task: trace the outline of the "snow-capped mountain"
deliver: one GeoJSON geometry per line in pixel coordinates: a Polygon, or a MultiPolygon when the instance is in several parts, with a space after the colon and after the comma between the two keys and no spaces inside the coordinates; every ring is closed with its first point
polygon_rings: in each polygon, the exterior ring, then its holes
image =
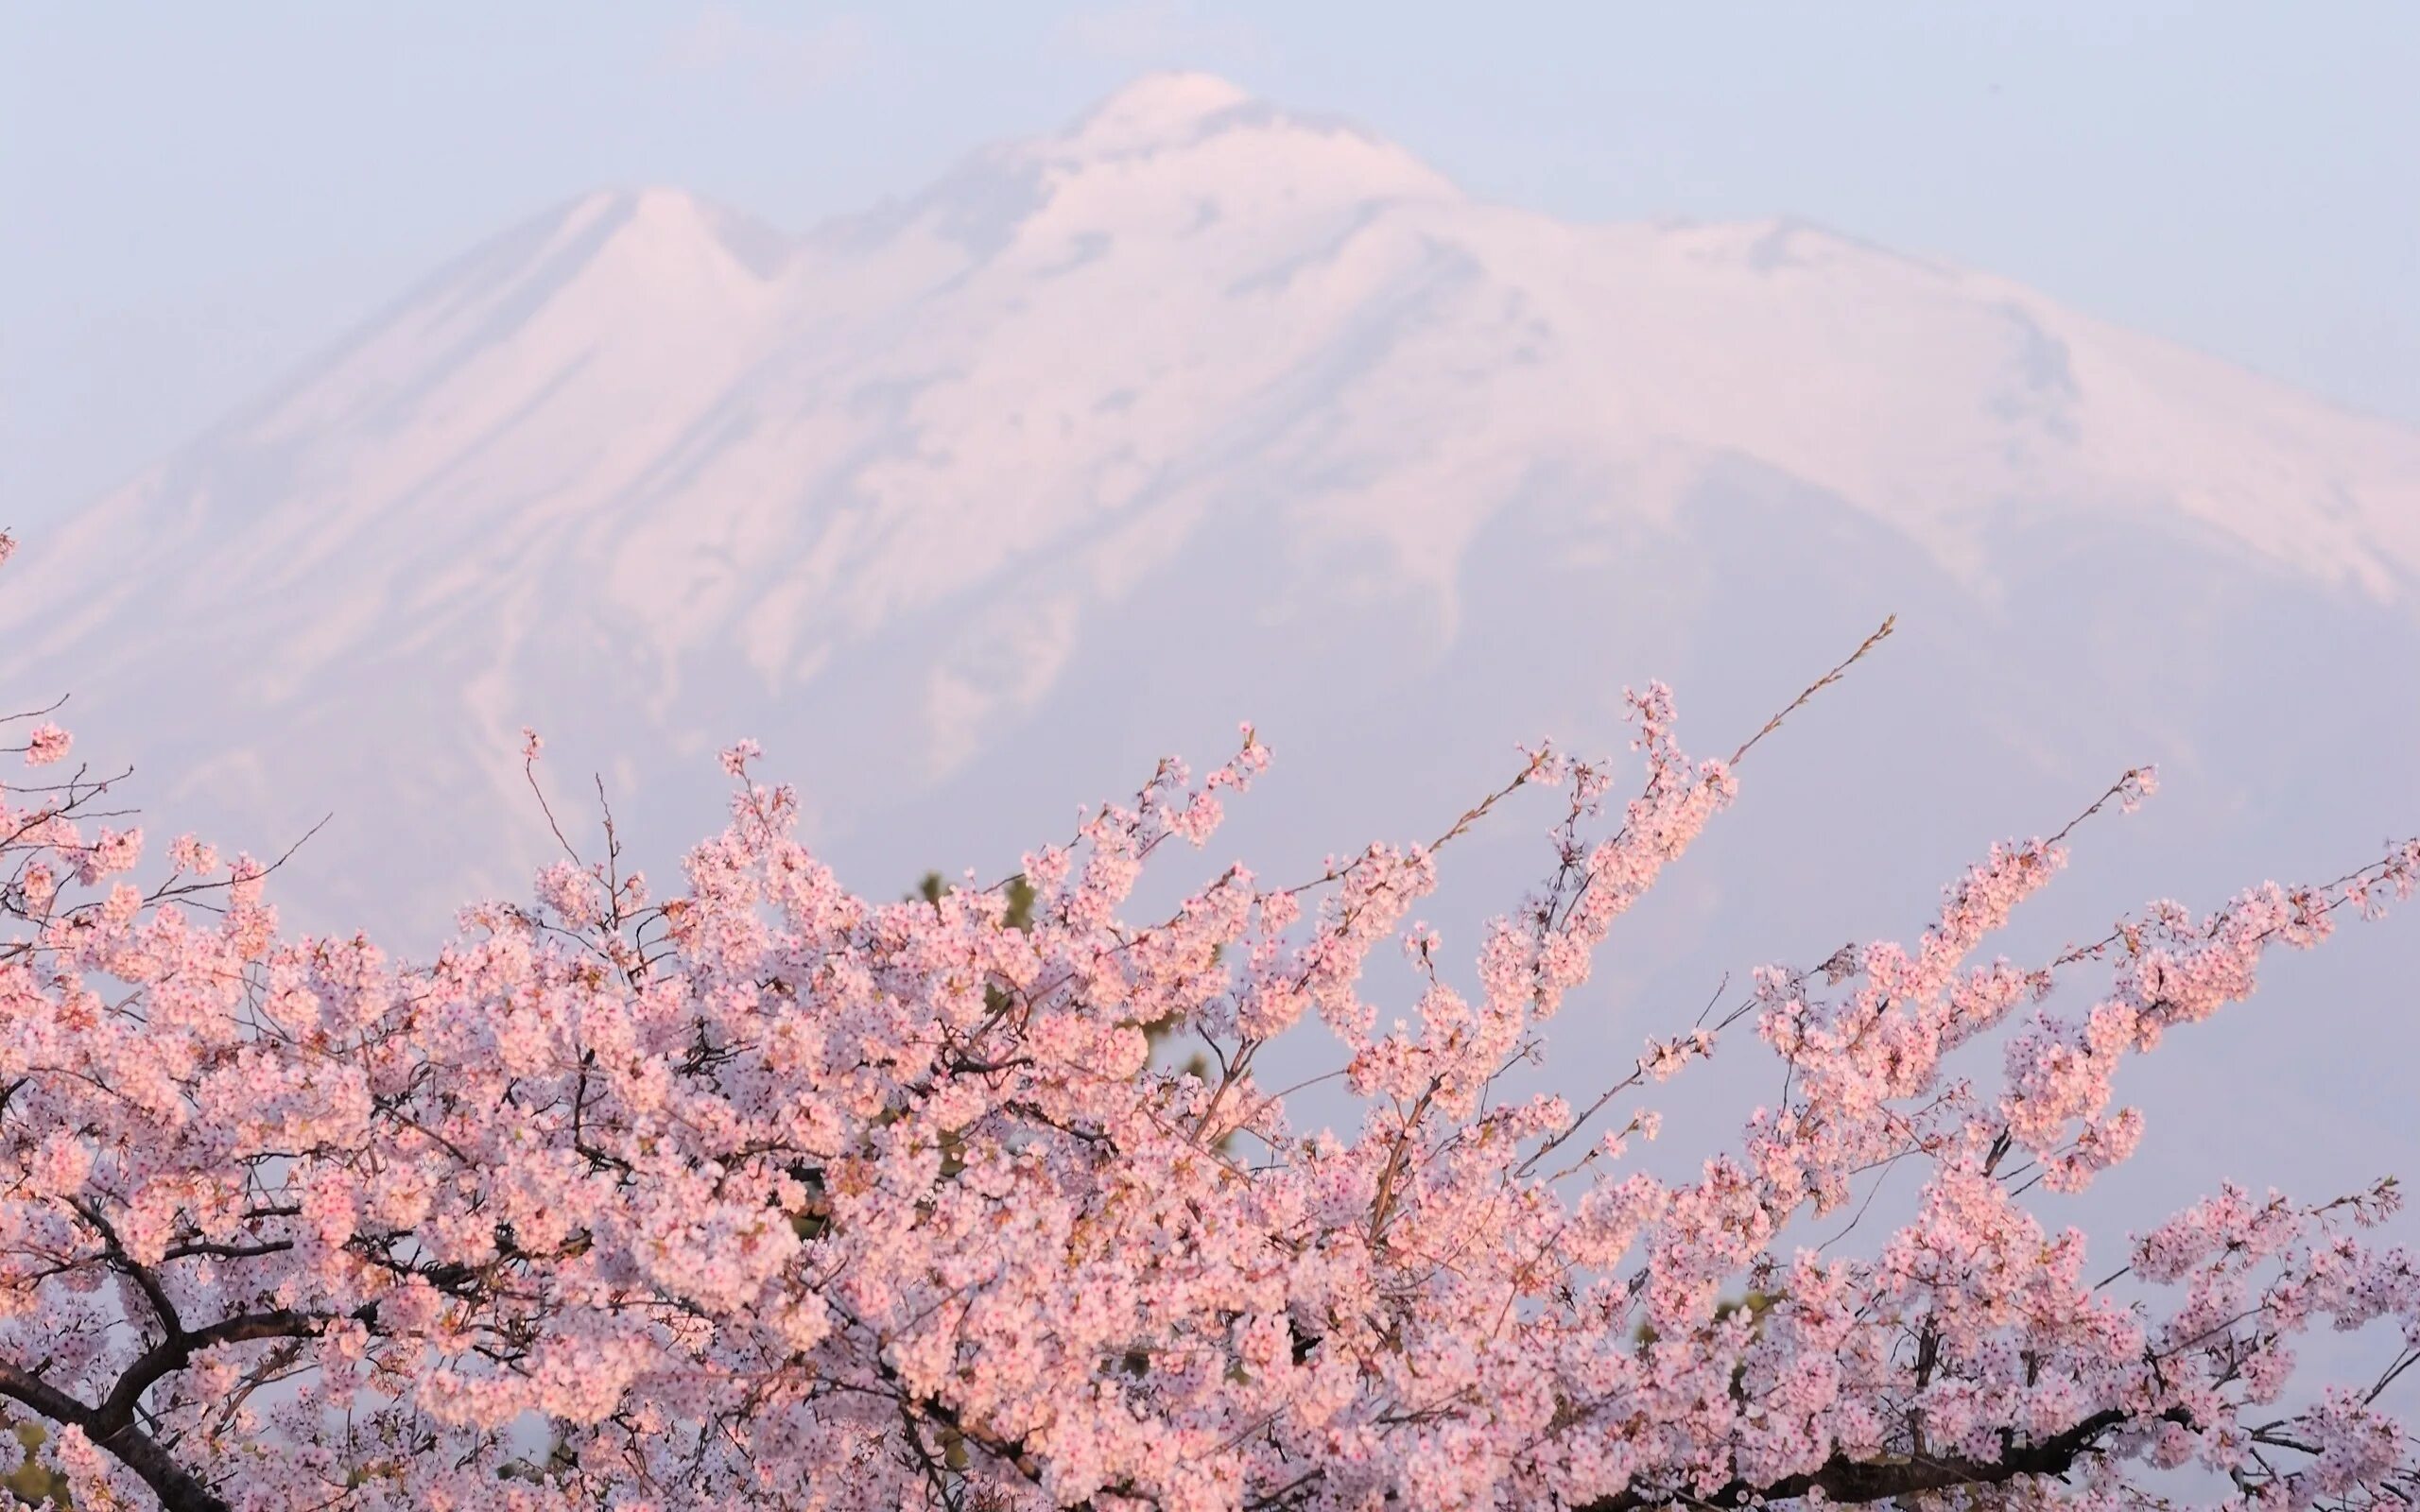
{"type": "MultiPolygon", "coordinates": [[[[751,734],[805,788],[816,834],[857,885],[890,890],[928,866],[998,868],[1175,748],[1215,761],[1250,714],[1281,762],[1219,848],[1295,858],[1431,832],[1539,732],[1616,747],[1619,686],[1665,676],[1703,747],[1721,751],[1894,610],[1895,643],[1754,759],[1747,796],[1606,969],[1606,1002],[1698,1001],[1721,969],[1922,924],[1936,885],[1998,833],[2051,829],[2130,764],[2162,762],[2171,789],[2150,815],[2089,835],[2069,920],[2198,885],[2197,904],[2267,874],[2325,874],[2420,818],[2420,433],[2347,414],[2207,357],[2081,315],[2001,278],[1902,257],[1802,223],[1574,225],[1472,199],[1404,150],[1352,127],[1274,109],[1213,77],[1171,74],[1135,83],[1058,136],[985,150],[919,196],[792,239],[672,189],[591,195],[504,234],[438,274],[293,382],[35,541],[0,586],[0,675],[20,691],[71,690],[86,751],[134,756],[156,820],[268,851],[334,810],[283,890],[290,915],[342,926],[416,907],[426,938],[470,893],[511,890],[552,843],[520,777],[519,729],[538,726],[565,802],[596,768],[660,867],[716,816],[715,746],[751,734]]],[[[1491,889],[1534,870],[1531,818],[1516,818],[1473,863],[1491,889]]],[[[2350,983],[2420,957],[2405,932],[2298,980],[2350,983]]],[[[2336,1004],[2353,1031],[2412,1044],[2398,1014],[2336,1004]]],[[[2394,1095],[2356,1077],[2329,1115],[2394,1095]]]]}

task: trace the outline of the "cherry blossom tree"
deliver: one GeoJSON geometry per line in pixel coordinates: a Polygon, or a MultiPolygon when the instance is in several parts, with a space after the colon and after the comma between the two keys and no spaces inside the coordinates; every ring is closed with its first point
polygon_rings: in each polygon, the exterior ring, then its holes
{"type": "MultiPolygon", "coordinates": [[[[84,1507],[253,1508],[1642,1508],[1768,1503],[2113,1507],[2184,1493],[2254,1509],[2407,1508],[2420,1486],[2391,1395],[2420,1352],[2420,1273],[2366,1231],[2396,1206],[2392,1181],[2302,1198],[2229,1188],[2102,1245],[2044,1226],[2028,1195],[2081,1189],[2136,1149],[2146,1120],[2113,1101],[2118,1067],[2252,992],[2261,959],[2410,894],[2420,845],[2402,846],[2322,886],[2254,886],[2202,914],[2161,901],[2038,965],[1981,956],[1983,944],[2064,866],[2073,827],[1996,848],[1953,883],[1920,933],[1755,973],[1753,989],[1647,1041],[1626,1075],[1587,1101],[1498,1095],[1622,917],[1732,799],[1742,758],[1693,760],[1660,685],[1632,696],[1634,758],[1604,763],[1541,747],[1428,844],[1374,844],[1289,885],[1219,867],[1164,916],[1132,917],[1137,876],[1203,847],[1270,756],[1255,733],[1198,782],[1178,761],[1023,861],[1031,916],[1011,919],[1008,883],[879,903],[851,895],[792,833],[799,805],[745,743],[727,753],[732,817],[658,897],[613,841],[547,868],[529,904],[476,903],[433,961],[395,961],[366,938],[286,936],[266,896],[273,867],[179,837],[144,885],[145,841],[47,711],[0,727],[13,767],[0,808],[0,1394],[84,1507]],[[1788,1093],[1681,1181],[1637,1170],[1626,1143],[1657,1132],[1633,1097],[1737,1038],[1788,1066],[1788,1093]],[[1540,788],[1557,796],[1542,883],[1478,938],[1475,971],[1411,913],[1461,835],[1540,788]],[[1893,1160],[1925,1172],[1911,1214],[1870,1258],[1827,1258],[1805,1243],[1806,1219],[1857,1200],[1862,1174],[1893,1160]],[[1358,1121],[1338,1132],[1297,1125],[1259,1064],[1284,1035],[1331,1041],[1358,1121]],[[2296,1377],[2297,1338],[2318,1329],[2370,1329],[2376,1373],[2329,1383],[2296,1377]],[[1363,988],[1379,946],[1408,953],[1417,1000],[1384,1010],[1363,988]],[[1165,1024],[1203,1048],[1194,1070],[1151,1056],[1146,1027],[1165,1024]]],[[[2085,812],[2131,807],[2153,783],[2135,771],[2085,812]]]]}

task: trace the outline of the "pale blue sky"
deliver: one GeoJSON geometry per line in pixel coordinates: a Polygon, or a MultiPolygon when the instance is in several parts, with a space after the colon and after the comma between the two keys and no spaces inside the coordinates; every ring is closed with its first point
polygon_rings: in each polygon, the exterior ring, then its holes
{"type": "Polygon", "coordinates": [[[589,3],[133,6],[16,1],[0,18],[0,523],[28,524],[118,480],[266,385],[458,249],[595,185],[676,182],[793,229],[918,186],[977,143],[1053,129],[1147,67],[1206,67],[1283,103],[1347,115],[1409,146],[1481,195],[1576,218],[1801,215],[1891,246],[2005,272],[2096,313],[2185,340],[2365,409],[2420,423],[2420,9],[2408,4],[1667,5],[1185,4],[811,6],[589,3]]]}

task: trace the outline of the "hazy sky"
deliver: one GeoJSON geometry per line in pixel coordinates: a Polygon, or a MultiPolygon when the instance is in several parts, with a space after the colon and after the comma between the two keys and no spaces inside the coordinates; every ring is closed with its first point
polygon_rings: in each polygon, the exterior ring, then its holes
{"type": "Polygon", "coordinates": [[[211,421],[471,242],[596,185],[676,182],[792,229],[917,187],[977,143],[1054,129],[1143,69],[1211,68],[1279,102],[1347,115],[1410,146],[1478,194],[1573,218],[1801,215],[1890,246],[2011,274],[2091,311],[2187,341],[2362,408],[2420,424],[2420,10],[2412,4],[1943,6],[1236,4],[792,6],[735,4],[98,5],[15,0],[0,16],[0,523],[26,524],[111,484],[211,421]]]}

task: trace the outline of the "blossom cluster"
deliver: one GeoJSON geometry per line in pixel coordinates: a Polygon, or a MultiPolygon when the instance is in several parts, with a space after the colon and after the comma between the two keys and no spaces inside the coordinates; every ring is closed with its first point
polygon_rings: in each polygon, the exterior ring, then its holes
{"type": "MultiPolygon", "coordinates": [[[[140,888],[142,832],[97,822],[108,782],[81,771],[0,799],[0,1404],[34,1421],[81,1504],[199,1508],[1597,1508],[1899,1499],[2118,1507],[2154,1471],[2191,1467],[2245,1508],[2409,1507],[2416,1459],[2385,1395],[2420,1354],[2420,1266],[2366,1232],[2396,1203],[2392,1182],[2314,1203],[2229,1188],[2125,1242],[2126,1286],[2093,1277],[2083,1233],[2046,1228],[2024,1194],[2081,1187],[2136,1148],[2144,1117],[2110,1105],[2119,1064],[2250,993],[2266,952],[2318,943],[2337,912],[2377,913],[2420,879],[2420,846],[2403,846],[2325,888],[2255,887],[2205,916],[2158,902],[2089,946],[2031,970],[1977,952],[2066,861],[2066,833],[1998,846],[1957,881],[1920,935],[1767,971],[1725,1019],[1673,1026],[1593,1104],[1495,1096],[1627,912],[1733,798],[1736,764],[1687,757],[1660,686],[1635,696],[1636,796],[1610,805],[1619,765],[1531,750],[1511,781],[1430,843],[1373,846],[1290,887],[1227,866],[1162,918],[1129,917],[1144,869],[1203,845],[1269,759],[1256,734],[1199,782],[1178,761],[1023,861],[1030,917],[1013,917],[1007,884],[891,902],[853,896],[796,836],[797,795],[756,778],[752,743],[726,751],[732,816],[660,899],[610,850],[548,867],[530,903],[480,902],[432,961],[280,929],[262,864],[179,837],[162,881],[140,888]],[[1438,932],[1409,918],[1454,840],[1523,786],[1562,792],[1545,881],[1484,935],[1465,990],[1438,932]],[[1788,1093],[1684,1181],[1632,1168],[1626,1140],[1657,1128],[1625,1095],[1699,1063],[1740,1022],[1788,1070],[1788,1093]],[[1332,1038],[1360,1122],[1341,1131],[1298,1127],[1255,1065],[1287,1034],[1332,1038]],[[1911,1216],[1868,1258],[1824,1257],[1792,1225],[1852,1201],[1878,1167],[1924,1171],[1911,1216]],[[2379,1325],[2376,1384],[2290,1389],[2297,1334],[2379,1325]],[[1418,968],[1418,997],[1383,1029],[1363,969],[1379,945],[1400,945],[1418,968]],[[1153,1056],[1154,1032],[1201,1041],[1192,1069],[1153,1056]],[[2052,1011],[2067,982],[2102,971],[2081,1012],[2052,1011]]],[[[45,764],[69,748],[47,722],[23,747],[45,764]]],[[[2108,796],[2129,807],[2151,784],[2132,772],[2108,796]]]]}

